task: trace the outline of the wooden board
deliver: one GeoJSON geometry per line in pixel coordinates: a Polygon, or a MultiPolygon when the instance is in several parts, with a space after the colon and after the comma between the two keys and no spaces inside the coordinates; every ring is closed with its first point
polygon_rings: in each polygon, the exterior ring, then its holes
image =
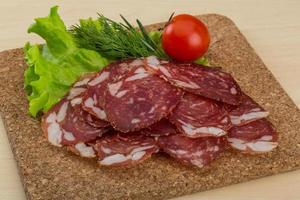
{"type": "MultiPolygon", "coordinates": [[[[210,166],[203,169],[192,168],[183,166],[163,155],[158,155],[142,164],[130,169],[98,168],[93,160],[88,160],[75,156],[63,149],[51,146],[42,135],[39,122],[27,115],[27,101],[23,89],[23,73],[26,67],[23,60],[22,50],[18,49],[0,53],[0,111],[4,121],[11,146],[16,159],[28,199],[118,199],[122,198],[139,199],[164,199],[223,186],[295,169],[300,167],[300,127],[300,113],[298,109],[253,50],[231,20],[223,16],[217,15],[205,15],[200,17],[208,26],[212,36],[212,43],[207,56],[213,65],[221,66],[235,77],[244,91],[251,96],[271,113],[269,120],[274,124],[280,135],[278,148],[274,151],[267,154],[256,156],[243,155],[233,151],[227,152],[210,166]]],[[[149,27],[156,28],[162,24],[149,27]]]]}

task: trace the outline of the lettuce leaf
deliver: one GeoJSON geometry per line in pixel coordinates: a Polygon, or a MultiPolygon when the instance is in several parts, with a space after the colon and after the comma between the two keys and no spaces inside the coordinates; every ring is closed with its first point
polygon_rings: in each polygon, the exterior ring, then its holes
{"type": "Polygon", "coordinates": [[[40,111],[45,112],[51,108],[56,103],[68,92],[72,84],[84,73],[94,71],[98,71],[108,64],[108,60],[95,51],[77,47],[73,37],[67,30],[63,22],[57,12],[58,8],[57,6],[51,8],[49,16],[35,19],[35,23],[30,26],[28,30],[29,33],[35,33],[42,37],[47,43],[43,45],[32,45],[28,43],[24,46],[25,59],[28,66],[24,74],[24,86],[28,96],[29,104],[29,113],[35,117],[40,111]]]}

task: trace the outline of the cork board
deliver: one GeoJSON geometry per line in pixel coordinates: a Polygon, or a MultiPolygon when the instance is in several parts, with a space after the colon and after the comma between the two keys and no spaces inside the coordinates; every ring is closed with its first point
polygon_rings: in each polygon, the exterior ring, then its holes
{"type": "MultiPolygon", "coordinates": [[[[8,50],[0,53],[0,112],[5,124],[8,136],[19,170],[28,199],[60,199],[166,199],[177,196],[211,189],[300,168],[300,111],[282,88],[231,20],[223,16],[211,14],[199,16],[208,26],[212,37],[211,46],[207,55],[212,65],[222,66],[224,70],[230,72],[238,82],[243,90],[251,96],[267,110],[271,113],[269,119],[275,126],[280,135],[278,148],[272,152],[256,156],[244,155],[231,150],[227,152],[209,166],[202,169],[184,166],[174,161],[165,155],[159,154],[139,165],[129,169],[107,168],[98,168],[95,161],[78,157],[64,149],[51,146],[42,135],[39,120],[31,118],[27,113],[28,106],[23,87],[23,73],[26,67],[21,49],[8,50]]],[[[154,30],[163,24],[157,24],[147,27],[154,30]]]]}

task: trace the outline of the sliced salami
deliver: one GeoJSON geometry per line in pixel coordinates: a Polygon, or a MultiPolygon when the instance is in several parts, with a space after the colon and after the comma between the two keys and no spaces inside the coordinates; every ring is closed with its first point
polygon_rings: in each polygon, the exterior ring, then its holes
{"type": "Polygon", "coordinates": [[[62,144],[67,145],[71,145],[76,144],[80,142],[87,142],[95,139],[98,137],[103,136],[101,135],[106,132],[110,129],[109,128],[107,124],[103,127],[99,128],[93,126],[86,122],[85,119],[82,119],[83,116],[81,114],[77,114],[81,112],[75,110],[82,109],[80,105],[76,105],[73,107],[74,106],[69,106],[67,110],[65,119],[60,123],[60,125],[62,129],[64,134],[63,135],[62,144]],[[67,134],[75,139],[71,139],[70,141],[70,137],[66,137],[66,133],[67,134]]]}
{"type": "Polygon", "coordinates": [[[199,137],[203,137],[212,136],[217,137],[225,135],[231,126],[230,120],[226,109],[222,103],[202,97],[190,93],[186,93],[178,105],[170,115],[169,118],[170,122],[174,124],[185,136],[194,138],[199,137]]]}
{"type": "Polygon", "coordinates": [[[76,149],[79,143],[84,143],[95,139],[100,136],[104,133],[109,129],[109,124],[106,122],[101,122],[99,120],[93,122],[98,124],[98,127],[93,126],[87,122],[88,118],[88,113],[81,109],[82,95],[86,88],[86,84],[89,79],[85,77],[79,81],[74,84],[70,91],[68,95],[55,105],[43,116],[42,121],[42,128],[48,139],[50,143],[56,146],[71,145],[76,149]],[[101,127],[99,127],[100,122],[101,123],[101,127]]]}
{"type": "Polygon", "coordinates": [[[269,113],[266,111],[252,99],[252,98],[245,94],[243,94],[241,100],[241,104],[237,107],[230,111],[229,115],[233,126],[239,126],[244,125],[253,121],[263,118],[267,117],[269,113]]]}
{"type": "Polygon", "coordinates": [[[216,158],[219,154],[225,150],[226,146],[226,137],[218,137],[192,138],[186,137],[182,135],[172,135],[170,136],[158,137],[158,143],[161,149],[172,157],[181,162],[187,164],[191,164],[201,168],[202,167],[207,165],[216,158]]]}
{"type": "Polygon", "coordinates": [[[96,128],[101,128],[108,127],[110,126],[109,122],[102,120],[101,120],[98,118],[97,118],[89,113],[85,112],[84,117],[85,121],[90,125],[96,128]]]}
{"type": "Polygon", "coordinates": [[[147,72],[142,65],[131,68],[130,72],[125,76],[116,82],[108,84],[107,91],[105,95],[105,109],[109,121],[115,129],[124,132],[136,131],[149,126],[153,124],[168,115],[181,99],[183,92],[179,90],[160,78],[147,72]]]}
{"type": "Polygon", "coordinates": [[[179,134],[174,125],[169,122],[169,120],[165,119],[163,119],[158,122],[154,124],[149,127],[142,130],[141,133],[150,136],[155,137],[162,136],[166,136],[170,135],[179,134]]]}
{"type": "Polygon", "coordinates": [[[145,135],[137,133],[122,133],[114,131],[115,132],[110,132],[98,140],[97,139],[96,144],[94,147],[97,152],[98,157],[100,161],[98,161],[100,165],[111,166],[127,166],[136,164],[141,162],[145,160],[150,157],[153,153],[158,152],[159,149],[154,138],[145,136],[145,135]]]}
{"type": "Polygon", "coordinates": [[[136,60],[129,59],[131,60],[126,60],[114,62],[109,65],[106,67],[100,72],[90,81],[88,83],[88,88],[83,97],[83,109],[87,111],[98,118],[103,120],[107,120],[107,117],[105,112],[103,108],[104,108],[104,99],[105,101],[104,95],[106,91],[107,85],[107,83],[116,81],[122,77],[127,74],[128,70],[132,67],[143,64],[141,63],[143,62],[139,59],[134,59],[136,60]]]}
{"type": "Polygon", "coordinates": [[[277,132],[273,128],[271,123],[265,119],[260,119],[242,126],[236,126],[231,129],[228,134],[228,141],[231,147],[235,149],[239,150],[244,153],[249,153],[251,154],[268,152],[272,150],[278,146],[278,136],[277,132]]]}
{"type": "Polygon", "coordinates": [[[146,67],[152,72],[157,73],[172,84],[185,90],[189,92],[219,101],[221,101],[233,105],[238,105],[240,102],[241,92],[240,88],[236,82],[231,75],[220,70],[209,67],[204,67],[200,65],[193,63],[178,63],[170,61],[159,61],[156,57],[152,56],[145,59],[146,67]]]}
{"type": "Polygon", "coordinates": [[[77,105],[72,107],[74,108],[75,115],[77,115],[79,120],[83,121],[83,122],[88,124],[93,127],[97,128],[101,128],[108,127],[110,126],[109,122],[102,120],[98,118],[84,110],[83,110],[81,105],[77,105]]]}

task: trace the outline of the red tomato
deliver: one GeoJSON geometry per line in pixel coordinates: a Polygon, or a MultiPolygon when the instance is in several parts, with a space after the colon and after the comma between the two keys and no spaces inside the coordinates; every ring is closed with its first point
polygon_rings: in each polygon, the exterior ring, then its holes
{"type": "Polygon", "coordinates": [[[165,28],[163,32],[162,39],[162,44],[163,48],[168,55],[172,58],[179,61],[186,62],[193,61],[202,56],[207,50],[209,46],[210,40],[210,36],[207,28],[200,20],[193,16],[186,14],[182,14],[174,17],[170,22],[165,28]]]}

